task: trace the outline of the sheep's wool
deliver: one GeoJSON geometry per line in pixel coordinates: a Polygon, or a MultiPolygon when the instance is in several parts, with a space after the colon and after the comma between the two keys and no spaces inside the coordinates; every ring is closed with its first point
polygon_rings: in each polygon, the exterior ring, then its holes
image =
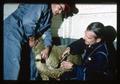
{"type": "MultiPolygon", "coordinates": [[[[43,63],[41,60],[40,51],[44,49],[44,45],[42,40],[40,40],[38,44],[32,49],[35,54],[35,56],[36,62],[35,60],[36,66],[39,72],[42,79],[43,80],[49,80],[49,78],[53,78],[57,79],[66,72],[73,70],[71,69],[64,69],[60,67],[60,58],[62,54],[66,47],[64,46],[57,46],[53,45],[51,52],[48,59],[47,58],[46,62],[43,63]]],[[[68,60],[73,63],[77,65],[80,65],[81,63],[81,56],[77,55],[71,55],[70,53],[69,57],[68,55],[66,60],[68,60]]]]}

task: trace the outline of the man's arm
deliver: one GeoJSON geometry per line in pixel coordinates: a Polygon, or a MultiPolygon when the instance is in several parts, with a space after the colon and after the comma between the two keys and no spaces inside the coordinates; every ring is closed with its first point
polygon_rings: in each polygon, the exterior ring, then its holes
{"type": "Polygon", "coordinates": [[[44,59],[47,59],[51,50],[52,44],[52,40],[51,31],[50,30],[52,29],[48,29],[43,35],[42,38],[44,41],[45,49],[42,50],[40,54],[42,55],[40,56],[44,59]]]}
{"type": "Polygon", "coordinates": [[[51,46],[52,46],[52,36],[51,36],[51,30],[50,27],[51,27],[51,18],[52,18],[52,13],[48,6],[45,6],[45,8],[47,8],[48,9],[43,11],[43,17],[41,18],[40,29],[39,29],[40,33],[42,33],[43,35],[42,37],[44,41],[45,49],[42,50],[41,53],[40,52],[41,56],[43,59],[47,59],[51,49],[51,46]],[[47,7],[48,7],[48,8],[47,7]]]}

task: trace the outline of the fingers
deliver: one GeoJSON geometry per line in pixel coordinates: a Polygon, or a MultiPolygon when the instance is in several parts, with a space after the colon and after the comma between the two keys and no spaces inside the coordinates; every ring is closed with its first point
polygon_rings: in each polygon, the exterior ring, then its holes
{"type": "Polygon", "coordinates": [[[67,66],[66,61],[63,61],[61,64],[61,65],[62,68],[66,68],[66,64],[67,66]]]}
{"type": "Polygon", "coordinates": [[[47,58],[48,60],[48,54],[46,52],[42,51],[40,54],[41,58],[46,60],[47,58]]]}
{"type": "Polygon", "coordinates": [[[44,49],[43,49],[40,54],[43,59],[48,59],[49,51],[50,53],[50,48],[48,47],[44,49]]]}
{"type": "Polygon", "coordinates": [[[62,58],[64,58],[64,57],[68,52],[69,51],[64,51],[62,55],[62,58]]]}
{"type": "Polygon", "coordinates": [[[71,48],[67,47],[64,52],[62,56],[63,58],[66,54],[70,54],[70,49],[71,48]]]}
{"type": "Polygon", "coordinates": [[[67,63],[68,62],[64,61],[62,62],[60,67],[65,68],[67,68],[67,63]]]}
{"type": "Polygon", "coordinates": [[[65,60],[65,59],[70,53],[70,49],[71,48],[67,47],[60,58],[61,61],[65,60]]]}
{"type": "Polygon", "coordinates": [[[30,47],[34,47],[38,44],[39,40],[35,40],[35,38],[34,37],[30,37],[29,40],[29,45],[30,47]]]}
{"type": "Polygon", "coordinates": [[[64,61],[62,62],[60,67],[62,68],[71,69],[73,65],[71,62],[67,61],[64,61]]]}
{"type": "Polygon", "coordinates": [[[32,39],[30,37],[29,39],[29,46],[32,47],[33,47],[33,43],[34,44],[32,39]]]}
{"type": "Polygon", "coordinates": [[[34,45],[35,46],[38,44],[39,40],[35,40],[34,45]]]}
{"type": "Polygon", "coordinates": [[[47,59],[49,57],[45,54],[41,53],[42,60],[43,59],[47,59]]]}
{"type": "Polygon", "coordinates": [[[64,60],[60,65],[61,68],[64,68],[64,60]]]}

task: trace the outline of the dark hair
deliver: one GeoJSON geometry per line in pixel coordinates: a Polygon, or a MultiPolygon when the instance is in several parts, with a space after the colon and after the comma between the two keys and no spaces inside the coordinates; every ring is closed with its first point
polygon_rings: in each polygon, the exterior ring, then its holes
{"type": "Polygon", "coordinates": [[[66,18],[70,16],[73,16],[73,14],[77,14],[78,12],[78,8],[76,8],[75,3],[70,4],[72,3],[68,3],[66,4],[65,5],[65,12],[63,13],[63,17],[66,18]]]}
{"type": "Polygon", "coordinates": [[[92,31],[97,35],[97,39],[98,37],[101,38],[103,41],[104,39],[104,25],[102,23],[98,22],[94,22],[90,24],[89,24],[87,28],[87,30],[92,31]]]}
{"type": "Polygon", "coordinates": [[[110,26],[105,26],[104,31],[105,29],[105,35],[104,35],[107,42],[113,42],[115,39],[117,35],[117,33],[114,27],[109,25],[110,26]]]}

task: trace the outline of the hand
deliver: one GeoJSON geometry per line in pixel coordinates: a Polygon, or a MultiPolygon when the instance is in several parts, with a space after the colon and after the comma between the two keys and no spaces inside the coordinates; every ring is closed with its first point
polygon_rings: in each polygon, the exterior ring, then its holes
{"type": "Polygon", "coordinates": [[[50,52],[50,47],[45,48],[44,50],[42,50],[40,54],[41,58],[46,60],[47,59],[50,52]]]}
{"type": "Polygon", "coordinates": [[[61,60],[64,59],[66,54],[68,54],[69,56],[70,52],[70,47],[67,47],[63,53],[61,59],[61,60]]]}
{"type": "Polygon", "coordinates": [[[62,68],[71,69],[73,67],[73,63],[72,63],[68,61],[64,61],[62,62],[60,67],[62,68]]]}
{"type": "Polygon", "coordinates": [[[31,47],[35,47],[38,43],[39,41],[34,38],[36,37],[29,37],[29,46],[31,47]]]}

